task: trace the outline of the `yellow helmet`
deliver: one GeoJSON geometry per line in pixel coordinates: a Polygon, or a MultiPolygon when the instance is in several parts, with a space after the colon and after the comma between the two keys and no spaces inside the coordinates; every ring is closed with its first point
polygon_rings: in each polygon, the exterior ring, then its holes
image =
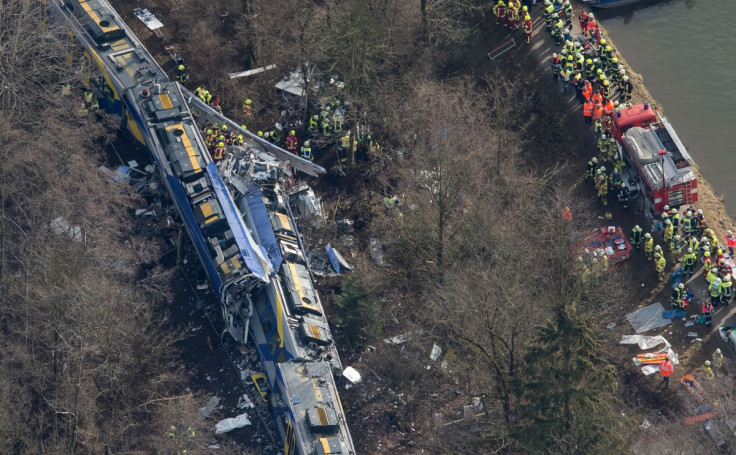
{"type": "MultiPolygon", "coordinates": [[[[529,15],[528,14],[524,17],[524,21],[530,21],[531,19],[529,15]]],[[[525,7],[526,9],[526,6],[525,7]]]]}
{"type": "Polygon", "coordinates": [[[227,130],[228,128],[226,127],[228,126],[223,124],[221,129],[223,130],[227,130]]]}
{"type": "Polygon", "coordinates": [[[245,102],[246,105],[248,105],[252,104],[252,101],[250,99],[246,99],[245,102]]]}
{"type": "Polygon", "coordinates": [[[224,142],[219,142],[218,145],[219,147],[223,147],[225,146],[224,142]]]}
{"type": "Polygon", "coordinates": [[[212,135],[212,131],[211,129],[207,129],[206,132],[206,134],[210,135],[211,133],[212,135]]]}
{"type": "Polygon", "coordinates": [[[263,137],[263,135],[264,135],[262,131],[258,131],[257,135],[259,136],[257,137],[263,137]]]}
{"type": "Polygon", "coordinates": [[[606,43],[606,41],[603,37],[600,41],[601,46],[602,45],[605,45],[606,43]]]}
{"type": "MultiPolygon", "coordinates": [[[[527,12],[528,10],[528,8],[525,4],[522,9],[522,11],[527,12]]],[[[524,19],[527,20],[529,19],[524,19]]]]}
{"type": "Polygon", "coordinates": [[[238,138],[241,142],[243,140],[243,136],[242,135],[238,135],[238,138]]]}
{"type": "Polygon", "coordinates": [[[503,0],[499,0],[498,3],[498,5],[504,5],[504,4],[503,0]]]}
{"type": "Polygon", "coordinates": [[[245,125],[241,125],[241,127],[243,130],[247,130],[247,126],[245,125]]]}
{"type": "Polygon", "coordinates": [[[291,130],[289,134],[291,135],[295,135],[295,131],[293,130],[291,130]]]}
{"type": "Polygon", "coordinates": [[[611,83],[607,80],[604,80],[603,84],[605,85],[603,86],[609,86],[610,84],[611,83]]]}

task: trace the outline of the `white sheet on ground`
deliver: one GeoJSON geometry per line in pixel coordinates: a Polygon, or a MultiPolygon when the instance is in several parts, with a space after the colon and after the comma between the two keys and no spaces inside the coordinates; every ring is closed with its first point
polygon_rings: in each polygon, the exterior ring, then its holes
{"type": "Polygon", "coordinates": [[[646,365],[641,368],[641,370],[646,376],[659,372],[659,366],[657,365],[646,365]]]}
{"type": "Polygon", "coordinates": [[[661,316],[664,309],[661,303],[657,302],[648,306],[641,308],[634,312],[626,315],[627,320],[629,321],[637,334],[669,325],[671,323],[671,319],[666,319],[661,316]]]}
{"type": "Polygon", "coordinates": [[[222,420],[216,424],[216,434],[220,434],[228,432],[234,429],[241,428],[250,425],[250,422],[248,418],[247,414],[241,414],[236,417],[232,418],[227,418],[222,420]]]}
{"type": "Polygon", "coordinates": [[[658,346],[663,343],[665,344],[665,348],[669,348],[671,346],[669,342],[662,336],[654,336],[632,335],[623,335],[621,339],[620,344],[637,344],[641,350],[646,350],[651,349],[658,346]]]}

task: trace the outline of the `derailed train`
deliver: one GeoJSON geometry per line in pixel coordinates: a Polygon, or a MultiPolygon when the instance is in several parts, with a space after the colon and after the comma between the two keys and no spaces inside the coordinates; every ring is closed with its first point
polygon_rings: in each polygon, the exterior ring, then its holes
{"type": "Polygon", "coordinates": [[[108,3],[104,0],[53,0],[49,5],[51,12],[64,20],[70,32],[83,46],[86,58],[96,66],[100,77],[91,78],[90,85],[102,108],[121,117],[125,128],[148,152],[182,224],[186,229],[220,303],[227,328],[237,342],[244,345],[250,333],[265,371],[272,412],[283,441],[285,455],[354,454],[355,450],[337,391],[335,376],[341,376],[342,367],[289,204],[289,167],[314,175],[323,172],[322,168],[262,141],[203,105],[196,106],[196,100],[177,83],[172,81],[108,3]],[[218,164],[213,162],[200,133],[202,122],[216,118],[230,125],[246,137],[244,146],[229,148],[227,158],[218,164]],[[198,111],[197,119],[192,114],[190,104],[198,111]]]}

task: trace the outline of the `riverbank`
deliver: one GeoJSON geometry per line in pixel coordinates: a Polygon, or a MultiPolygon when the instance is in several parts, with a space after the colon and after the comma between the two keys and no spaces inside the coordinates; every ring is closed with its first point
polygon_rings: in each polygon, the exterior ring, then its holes
{"type": "MultiPolygon", "coordinates": [[[[723,196],[716,193],[712,185],[704,179],[697,167],[697,161],[694,157],[696,166],[695,171],[698,181],[698,194],[699,200],[697,204],[698,208],[702,208],[707,215],[709,226],[721,238],[730,229],[734,228],[734,221],[728,214],[723,200],[723,196]]],[[[624,65],[627,74],[634,85],[632,99],[633,103],[647,102],[659,108],[663,114],[667,116],[667,107],[658,102],[647,88],[643,76],[635,71],[628,63],[624,54],[616,53],[619,63],[624,65]]],[[[579,0],[572,0],[574,5],[575,17],[583,10],[596,14],[596,10],[589,7],[579,0]]],[[[615,43],[603,26],[599,24],[601,28],[603,37],[616,49],[615,43]]],[[[576,34],[580,32],[578,22],[574,21],[573,25],[576,34]]]]}

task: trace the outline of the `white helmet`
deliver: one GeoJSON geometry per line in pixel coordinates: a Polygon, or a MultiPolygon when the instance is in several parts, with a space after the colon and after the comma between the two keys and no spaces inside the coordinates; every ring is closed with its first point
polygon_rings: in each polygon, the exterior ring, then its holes
{"type": "Polygon", "coordinates": [[[670,209],[669,205],[665,205],[664,208],[665,211],[669,211],[670,209]]]}
{"type": "Polygon", "coordinates": [[[704,362],[705,366],[711,366],[711,361],[707,360],[704,362]]]}
{"type": "Polygon", "coordinates": [[[700,215],[704,214],[703,213],[702,209],[697,209],[697,213],[700,215]]]}
{"type": "Polygon", "coordinates": [[[553,53],[552,56],[553,58],[557,58],[558,54],[557,56],[557,53],[553,53]]]}
{"type": "Polygon", "coordinates": [[[640,230],[641,229],[639,225],[635,225],[634,229],[636,230],[640,230]]]}
{"type": "Polygon", "coordinates": [[[605,172],[606,170],[605,166],[601,166],[600,169],[602,172],[605,172]]]}
{"type": "Polygon", "coordinates": [[[607,137],[605,134],[601,134],[601,139],[605,140],[607,137]]]}
{"type": "Polygon", "coordinates": [[[655,252],[654,257],[657,259],[661,258],[661,255],[658,253],[656,253],[655,252]]]}
{"type": "Polygon", "coordinates": [[[661,251],[662,249],[660,245],[656,245],[654,249],[656,251],[661,251]]]}
{"type": "Polygon", "coordinates": [[[644,234],[644,237],[648,239],[651,238],[651,234],[647,232],[647,233],[644,234]]]}
{"type": "Polygon", "coordinates": [[[308,140],[306,140],[303,145],[307,147],[311,146],[310,145],[310,141],[308,140]]]}
{"type": "Polygon", "coordinates": [[[688,248],[687,252],[689,253],[693,253],[693,249],[692,248],[688,248]]]}
{"type": "Polygon", "coordinates": [[[594,163],[598,163],[596,162],[598,161],[596,157],[593,157],[591,161],[594,163]]]}
{"type": "Polygon", "coordinates": [[[665,220],[665,225],[670,225],[672,224],[670,220],[668,219],[665,220]]]}
{"type": "Polygon", "coordinates": [[[685,287],[683,283],[679,283],[678,286],[679,289],[684,289],[684,287],[685,287]]]}
{"type": "Polygon", "coordinates": [[[721,352],[720,348],[717,348],[715,352],[719,354],[721,353],[721,352]]]}

